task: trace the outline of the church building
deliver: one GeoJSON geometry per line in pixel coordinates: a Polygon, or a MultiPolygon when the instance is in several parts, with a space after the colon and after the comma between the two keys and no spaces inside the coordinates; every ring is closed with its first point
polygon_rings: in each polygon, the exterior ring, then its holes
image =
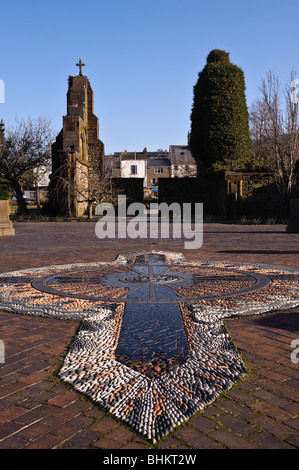
{"type": "Polygon", "coordinates": [[[94,112],[94,95],[88,77],[82,74],[82,67],[86,65],[80,60],[77,65],[80,73],[76,76],[69,76],[69,80],[67,96],[67,115],[63,117],[63,127],[52,146],[52,173],[50,177],[49,194],[49,210],[58,215],[80,217],[89,210],[92,203],[90,195],[96,188],[90,188],[102,179],[104,175],[104,144],[99,138],[99,121],[94,112]]]}

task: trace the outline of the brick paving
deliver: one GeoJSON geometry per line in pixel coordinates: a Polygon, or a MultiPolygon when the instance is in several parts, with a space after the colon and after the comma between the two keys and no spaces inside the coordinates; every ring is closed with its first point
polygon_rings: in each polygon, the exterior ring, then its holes
{"type": "MultiPolygon", "coordinates": [[[[4,312],[0,312],[1,331],[0,338],[5,343],[5,363],[0,365],[0,449],[172,449],[295,449],[299,447],[299,365],[291,362],[291,341],[299,338],[298,323],[299,308],[266,315],[227,320],[226,327],[251,372],[247,376],[203,411],[198,413],[154,446],[104,411],[57,379],[56,374],[78,327],[78,323],[4,312]]],[[[187,259],[241,261],[262,263],[299,268],[299,234],[286,234],[285,226],[235,225],[208,223],[204,225],[204,246],[197,250],[185,250],[181,240],[164,241],[152,245],[145,240],[105,240],[98,240],[94,233],[94,222],[45,223],[15,223],[16,236],[0,238],[0,272],[57,264],[100,261],[112,261],[119,253],[153,248],[157,249],[183,252],[187,259]]]]}

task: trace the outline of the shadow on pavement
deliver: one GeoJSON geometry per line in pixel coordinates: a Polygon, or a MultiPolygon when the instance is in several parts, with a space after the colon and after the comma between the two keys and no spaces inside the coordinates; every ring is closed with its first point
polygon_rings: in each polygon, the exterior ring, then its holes
{"type": "Polygon", "coordinates": [[[240,249],[242,250],[228,250],[218,251],[218,253],[227,253],[232,254],[236,253],[249,254],[299,254],[299,250],[288,250],[290,251],[282,250],[246,250],[240,249]]]}
{"type": "Polygon", "coordinates": [[[269,315],[264,315],[261,317],[254,319],[254,322],[261,326],[268,326],[273,328],[277,328],[288,331],[293,332],[299,332],[299,311],[297,307],[295,310],[287,311],[279,313],[269,315]]]}

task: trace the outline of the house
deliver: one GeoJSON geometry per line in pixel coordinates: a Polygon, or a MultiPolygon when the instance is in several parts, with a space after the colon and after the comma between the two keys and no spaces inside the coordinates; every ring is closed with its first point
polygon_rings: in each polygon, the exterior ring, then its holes
{"type": "Polygon", "coordinates": [[[149,152],[146,147],[142,152],[117,152],[112,155],[105,156],[105,164],[106,172],[110,172],[113,177],[125,179],[132,178],[138,178],[143,180],[144,194],[147,197],[157,196],[158,188],[158,180],[162,178],[185,178],[197,176],[197,166],[195,161],[188,146],[170,145],[169,151],[160,149],[155,152],[149,152]]]}
{"type": "Polygon", "coordinates": [[[197,177],[197,167],[196,162],[190,150],[189,146],[170,145],[169,150],[169,156],[171,164],[171,178],[193,177],[197,177]]]}
{"type": "Polygon", "coordinates": [[[121,153],[120,158],[120,174],[121,178],[142,178],[144,181],[144,186],[146,183],[146,149],[142,152],[128,152],[126,151],[121,153]]]}
{"type": "Polygon", "coordinates": [[[48,200],[49,194],[49,190],[50,170],[48,166],[44,165],[45,166],[40,166],[33,169],[32,174],[31,181],[28,181],[28,184],[25,185],[23,189],[23,196],[27,201],[39,204],[48,200]]]}
{"type": "MultiPolygon", "coordinates": [[[[26,189],[24,189],[23,194],[24,199],[28,201],[29,202],[37,203],[37,197],[38,199],[37,192],[37,188],[35,187],[30,187],[26,189]]],[[[40,201],[44,201],[47,200],[49,195],[48,186],[39,186],[38,188],[40,201]]]]}
{"type": "Polygon", "coordinates": [[[158,156],[156,157],[152,157],[147,159],[146,178],[146,187],[152,189],[157,189],[158,185],[158,178],[170,178],[171,168],[170,161],[168,156],[158,156]]]}

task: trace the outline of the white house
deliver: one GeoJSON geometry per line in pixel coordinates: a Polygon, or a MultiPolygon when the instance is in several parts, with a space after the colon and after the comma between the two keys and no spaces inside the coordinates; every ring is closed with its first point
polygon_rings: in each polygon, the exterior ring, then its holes
{"type": "Polygon", "coordinates": [[[144,186],[146,183],[146,159],[144,153],[132,152],[122,152],[120,158],[120,174],[121,178],[142,178],[144,181],[144,186]]]}

